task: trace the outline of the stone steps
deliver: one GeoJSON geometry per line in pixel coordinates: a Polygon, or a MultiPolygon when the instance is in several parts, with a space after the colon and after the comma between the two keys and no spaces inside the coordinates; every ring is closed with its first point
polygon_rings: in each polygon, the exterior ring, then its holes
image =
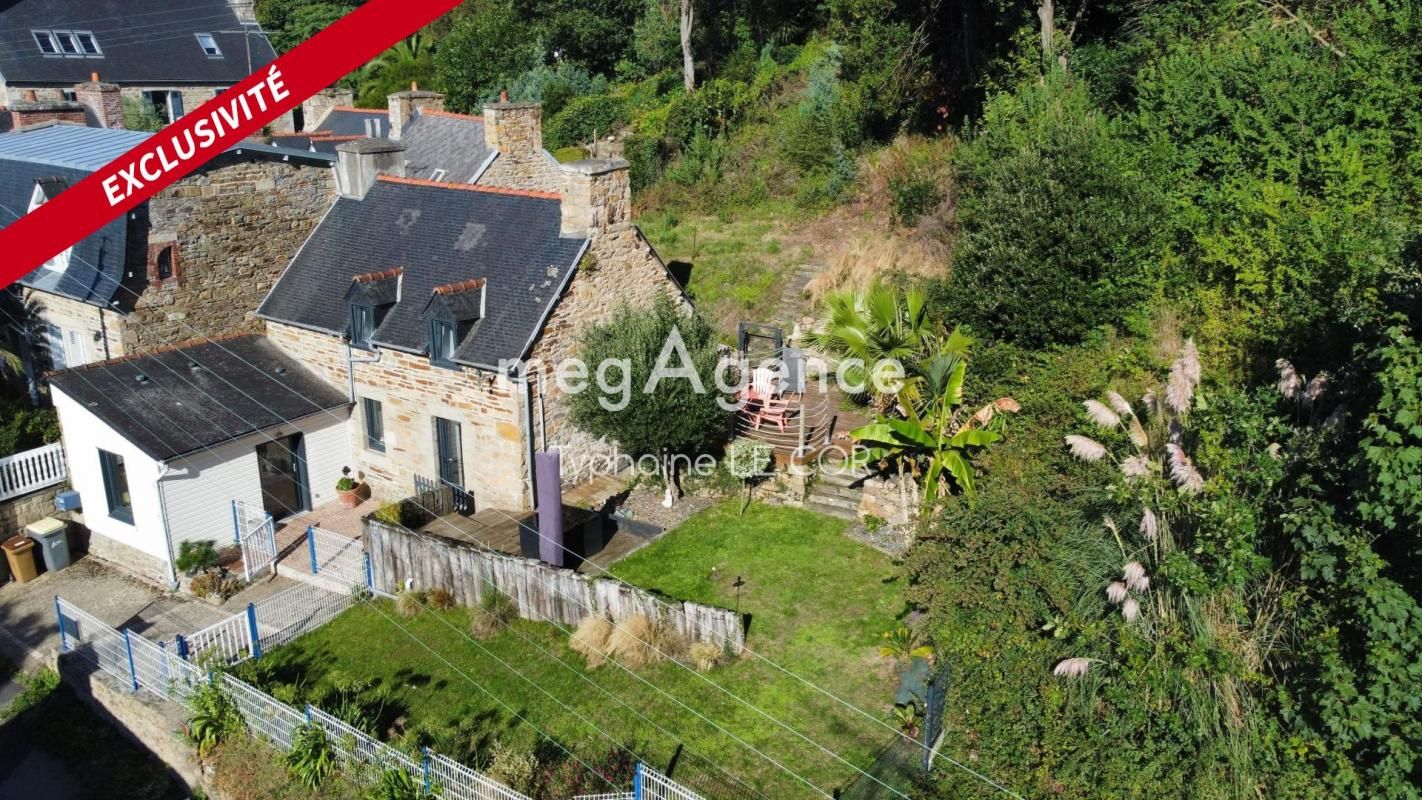
{"type": "Polygon", "coordinates": [[[811,498],[805,502],[804,507],[807,510],[833,517],[849,521],[857,521],[858,517],[857,511],[831,505],[822,504],[811,498]]]}
{"type": "Polygon", "coordinates": [[[823,483],[817,481],[811,488],[810,497],[823,497],[841,499],[852,501],[857,504],[863,496],[862,489],[823,483]]]}

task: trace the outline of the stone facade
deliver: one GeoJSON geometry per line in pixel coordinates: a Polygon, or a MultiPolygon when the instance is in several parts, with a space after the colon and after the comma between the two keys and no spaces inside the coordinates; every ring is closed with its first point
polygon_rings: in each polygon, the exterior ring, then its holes
{"type": "MultiPolygon", "coordinates": [[[[460,422],[464,486],[472,493],[476,507],[521,510],[528,507],[525,427],[521,386],[498,374],[466,368],[449,369],[430,365],[428,357],[383,348],[377,355],[355,350],[355,393],[357,400],[368,398],[381,402],[385,436],[384,453],[366,447],[364,408],[359,402],[352,416],[351,433],[358,463],[352,466],[370,486],[374,497],[390,501],[413,494],[415,476],[432,479],[438,476],[433,419],[437,417],[460,422]]],[[[273,322],[268,327],[269,339],[340,389],[349,390],[348,348],[340,337],[273,322]]]]}
{"type": "MultiPolygon", "coordinates": [[[[87,552],[92,556],[98,557],[113,567],[158,587],[167,587],[170,577],[169,565],[159,558],[105,535],[88,531],[87,536],[87,552]]],[[[82,526],[82,514],[75,514],[76,519],[82,526]]]]}
{"type": "Polygon", "coordinates": [[[417,110],[444,111],[444,95],[440,93],[420,90],[414,83],[410,90],[390,94],[388,98],[389,138],[399,140],[401,136],[404,125],[412,118],[417,110]]]}
{"type": "Polygon", "coordinates": [[[86,123],[86,115],[84,106],[77,102],[69,101],[24,101],[9,104],[10,129],[19,130],[48,123],[57,122],[81,125],[86,123]]]}
{"type": "Polygon", "coordinates": [[[95,73],[91,81],[74,86],[74,93],[77,101],[88,108],[99,126],[107,128],[125,128],[121,96],[121,89],[117,84],[105,83],[98,80],[98,74],[95,73]]]}
{"type": "Polygon", "coordinates": [[[637,226],[625,222],[595,236],[566,291],[558,301],[546,325],[534,343],[530,363],[536,393],[535,404],[542,434],[537,442],[540,449],[558,449],[567,468],[565,477],[572,481],[585,474],[577,468],[611,452],[612,444],[578,432],[571,423],[569,398],[552,377],[559,363],[577,354],[578,338],[584,328],[608,321],[620,307],[645,308],[662,295],[689,308],[689,302],[637,226]]]}
{"type": "Polygon", "coordinates": [[[486,146],[491,150],[498,151],[498,155],[476,182],[481,185],[558,192],[564,189],[564,176],[559,164],[543,149],[541,133],[541,103],[500,102],[484,105],[483,115],[486,146]]]}
{"type": "Polygon", "coordinates": [[[348,89],[328,88],[309,97],[302,102],[303,130],[317,130],[319,124],[332,109],[336,108],[351,107],[354,103],[354,96],[352,91],[348,89]]]}
{"type": "Polygon", "coordinates": [[[122,351],[131,354],[199,336],[261,331],[263,326],[254,311],[331,203],[335,193],[333,170],[328,167],[262,159],[239,160],[224,156],[166,189],[148,202],[146,238],[130,236],[130,243],[142,253],[136,266],[149,262],[148,284],[134,303],[122,329],[122,351]],[[152,263],[165,247],[173,247],[174,277],[160,281],[152,263]]]}
{"type": "MultiPolygon", "coordinates": [[[[159,91],[166,92],[176,92],[180,95],[184,114],[189,113],[228,89],[230,85],[130,85],[120,87],[119,96],[124,100],[147,102],[147,92],[159,91]]],[[[66,92],[78,93],[77,87],[29,86],[7,83],[3,88],[7,103],[24,102],[27,92],[33,92],[40,101],[64,101],[66,92]]],[[[294,126],[292,113],[288,110],[268,126],[274,132],[291,132],[294,126]]],[[[122,108],[120,104],[118,118],[122,120],[122,108]]]]}
{"type": "Polygon", "coordinates": [[[125,355],[123,336],[125,323],[123,315],[114,311],[50,293],[23,289],[26,303],[32,304],[39,319],[44,323],[60,330],[67,346],[75,337],[84,349],[84,363],[125,355]]]}

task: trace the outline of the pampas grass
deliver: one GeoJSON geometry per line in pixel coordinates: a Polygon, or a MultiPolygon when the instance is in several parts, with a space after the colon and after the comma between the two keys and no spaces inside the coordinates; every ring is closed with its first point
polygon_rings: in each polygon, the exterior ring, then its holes
{"type": "Polygon", "coordinates": [[[1073,456],[1084,461],[1091,462],[1100,461],[1106,454],[1106,450],[1103,445],[1088,437],[1077,435],[1069,435],[1064,438],[1066,443],[1070,448],[1073,456]]]}
{"type": "Polygon", "coordinates": [[[657,626],[648,616],[638,614],[630,616],[615,624],[607,639],[607,654],[629,668],[638,668],[657,661],[660,657],[653,647],[657,636],[657,626]]]}
{"type": "Polygon", "coordinates": [[[1138,602],[1133,598],[1127,597],[1122,604],[1121,612],[1123,617],[1127,623],[1132,623],[1140,616],[1140,607],[1138,602]]]}
{"type": "Polygon", "coordinates": [[[1054,667],[1053,674],[1059,677],[1065,677],[1078,678],[1086,675],[1090,669],[1092,660],[1088,658],[1076,657],[1062,660],[1054,667]]]}
{"type": "Polygon", "coordinates": [[[1303,394],[1305,403],[1311,406],[1322,396],[1327,387],[1329,380],[1327,373],[1321,372],[1308,382],[1303,394]]]}
{"type": "Polygon", "coordinates": [[[1302,385],[1302,379],[1291,362],[1285,359],[1281,358],[1276,360],[1275,365],[1278,372],[1278,379],[1276,383],[1276,388],[1285,399],[1294,399],[1302,385]]]}
{"type": "Polygon", "coordinates": [[[583,618],[570,638],[569,647],[584,657],[590,670],[594,669],[606,660],[608,649],[608,639],[613,630],[612,624],[604,617],[599,614],[593,614],[583,618]]]}
{"type": "Polygon", "coordinates": [[[1203,478],[1181,446],[1172,442],[1166,445],[1169,458],[1171,477],[1181,492],[1189,494],[1198,494],[1203,488],[1203,478]]]}
{"type": "Polygon", "coordinates": [[[1158,535],[1158,520],[1153,510],[1148,507],[1143,507],[1142,518],[1139,526],[1139,530],[1142,536],[1149,542],[1154,543],[1158,535]]]}
{"type": "Polygon", "coordinates": [[[411,590],[405,590],[397,594],[395,601],[396,612],[402,617],[408,619],[417,616],[422,609],[425,599],[425,593],[411,590]]]}
{"type": "Polygon", "coordinates": [[[455,606],[455,599],[453,594],[449,591],[443,588],[436,588],[429,593],[429,604],[434,608],[443,611],[451,609],[455,606]]]}
{"type": "Polygon", "coordinates": [[[1128,598],[1128,594],[1127,589],[1124,583],[1117,581],[1113,581],[1107,587],[1106,592],[1109,602],[1115,605],[1119,605],[1128,598]]]}
{"type": "Polygon", "coordinates": [[[1134,416],[1134,412],[1129,402],[1121,395],[1114,391],[1106,391],[1106,397],[1108,402],[1113,409],[1122,417],[1134,416]]]}
{"type": "Polygon", "coordinates": [[[720,664],[724,654],[724,650],[713,642],[699,641],[690,645],[688,652],[689,659],[694,668],[701,672],[707,672],[720,664]]]}
{"type": "Polygon", "coordinates": [[[1082,403],[1090,419],[1101,428],[1110,430],[1117,427],[1122,423],[1119,415],[1110,408],[1095,399],[1088,399],[1082,403]]]}
{"type": "Polygon", "coordinates": [[[482,597],[478,606],[471,610],[470,619],[470,633],[474,638],[482,640],[498,635],[517,615],[518,610],[517,605],[510,597],[495,589],[490,589],[482,597]]]}
{"type": "Polygon", "coordinates": [[[1135,455],[1124,459],[1120,465],[1120,470],[1125,478],[1130,481],[1146,477],[1151,474],[1151,461],[1146,455],[1135,455]]]}

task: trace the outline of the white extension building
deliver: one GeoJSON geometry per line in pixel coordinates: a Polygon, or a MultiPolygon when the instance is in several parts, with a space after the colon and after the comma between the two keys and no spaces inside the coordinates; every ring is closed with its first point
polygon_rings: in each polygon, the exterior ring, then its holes
{"type": "Polygon", "coordinates": [[[89,552],[165,583],[177,581],[173,563],[183,541],[211,540],[220,548],[234,542],[234,501],[280,520],[336,498],[336,484],[351,461],[350,404],[347,398],[258,335],[225,338],[161,351],[146,356],[99,362],[49,376],[73,487],[81,496],[83,525],[90,531],[89,552]]]}

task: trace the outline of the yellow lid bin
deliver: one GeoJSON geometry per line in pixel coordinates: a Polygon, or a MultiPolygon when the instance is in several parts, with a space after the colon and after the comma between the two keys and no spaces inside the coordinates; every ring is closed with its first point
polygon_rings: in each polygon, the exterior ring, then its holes
{"type": "Polygon", "coordinates": [[[50,516],[26,525],[26,535],[38,545],[46,570],[52,572],[67,567],[70,563],[70,554],[67,538],[67,524],[63,521],[50,516]]]}

